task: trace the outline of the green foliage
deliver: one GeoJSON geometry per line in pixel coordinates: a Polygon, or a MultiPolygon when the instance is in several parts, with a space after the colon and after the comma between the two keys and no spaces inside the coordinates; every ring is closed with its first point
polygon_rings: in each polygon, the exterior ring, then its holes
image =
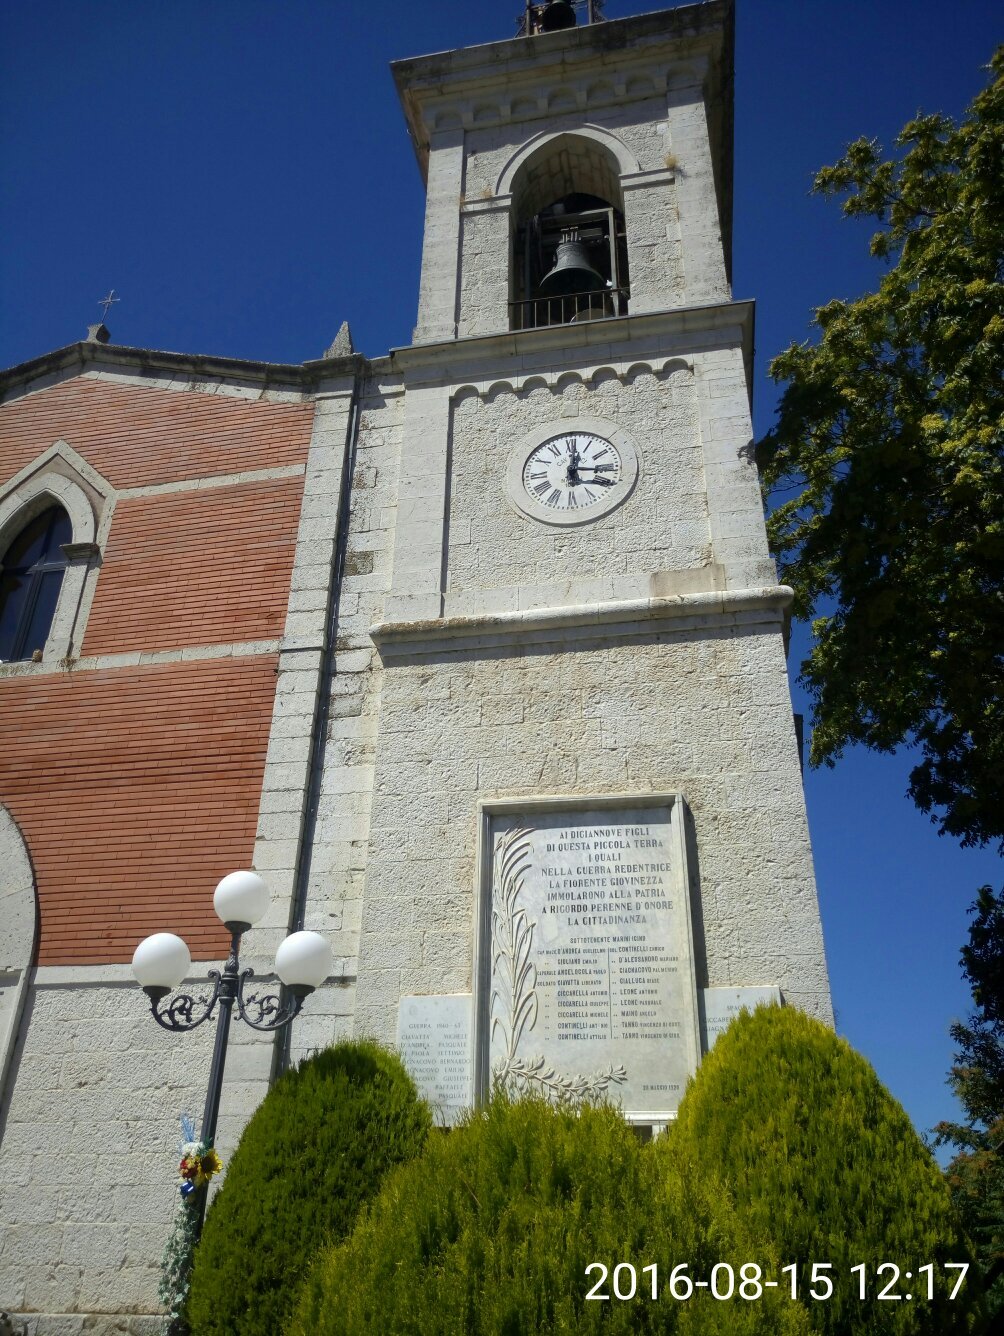
{"type": "Polygon", "coordinates": [[[201,1204],[200,1199],[189,1197],[177,1199],[175,1216],[162,1258],[158,1298],[166,1311],[162,1329],[164,1336],[175,1336],[186,1331],[184,1312],[189,1292],[201,1204]]]}
{"type": "Polygon", "coordinates": [[[374,1044],[344,1042],[308,1060],[280,1078],[251,1119],[231,1160],[226,1179],[210,1208],[195,1258],[187,1315],[194,1336],[277,1336],[287,1319],[303,1275],[316,1249],[349,1233],[362,1204],[375,1193],[388,1169],[416,1155],[424,1145],[432,1120],[398,1058],[374,1044]]]}
{"type": "MultiPolygon", "coordinates": [[[[842,1336],[875,1332],[935,1336],[979,1330],[979,1282],[968,1279],[954,1304],[946,1300],[957,1273],[942,1271],[942,1263],[973,1261],[934,1159],[919,1140],[903,1110],[884,1089],[869,1064],[827,1028],[793,1008],[771,1007],[740,1015],[717,1042],[687,1092],[661,1153],[703,1181],[718,1177],[730,1186],[752,1236],[772,1238],[783,1263],[800,1263],[800,1294],[806,1295],[813,1263],[832,1262],[833,1297],[821,1303],[802,1297],[812,1330],[842,1336]],[[860,1301],[851,1267],[864,1262],[872,1279],[879,1265],[890,1261],[917,1277],[920,1265],[936,1264],[936,1297],[934,1303],[860,1301]]],[[[893,1289],[894,1293],[919,1292],[920,1279],[893,1289]]]]}
{"type": "Polygon", "coordinates": [[[941,1122],[935,1129],[937,1144],[952,1144],[960,1150],[945,1172],[950,1194],[975,1245],[988,1290],[988,1307],[997,1321],[1004,1321],[1004,893],[983,885],[971,910],[974,916],[968,944],[961,952],[963,974],[971,986],[975,1009],[967,1024],[957,1023],[950,1030],[959,1052],[948,1080],[963,1107],[967,1123],[941,1122]]]}
{"type": "MultiPolygon", "coordinates": [[[[686,1261],[695,1280],[724,1258],[746,1261],[758,1251],[737,1221],[726,1196],[659,1164],[614,1110],[599,1106],[573,1110],[532,1099],[510,1102],[500,1095],[451,1134],[431,1140],[423,1157],[394,1173],[349,1240],[325,1254],[308,1278],[288,1336],[527,1336],[547,1334],[680,1332],[692,1336],[799,1336],[809,1330],[803,1310],[769,1291],[760,1302],[717,1302],[704,1293],[682,1304],[665,1292],[673,1265],[686,1261]],[[585,1271],[595,1261],[634,1263],[641,1284],[651,1285],[641,1268],[657,1262],[662,1286],[660,1297],[602,1302],[584,1298],[600,1274],[585,1271]]],[[[610,1277],[602,1291],[612,1294],[610,1277]]]]}
{"type": "Polygon", "coordinates": [[[857,140],[837,164],[818,173],[815,191],[846,196],[843,212],[879,220],[871,252],[889,263],[876,292],[854,301],[832,301],[815,312],[819,342],[792,345],[771,363],[770,375],[786,384],[774,429],[758,444],[758,463],[775,503],[767,524],[783,577],[795,587],[797,616],[816,618],[814,646],[801,671],[815,708],[811,762],[831,764],[849,742],[888,751],[904,741],[919,744],[921,759],[910,775],[910,796],[965,845],[1004,839],[1004,729],[1000,653],[1004,637],[1004,227],[1004,51],[1002,47],[992,61],[992,78],[959,125],[939,115],[920,115],[898,135],[899,160],[884,162],[874,141],[857,140]]]}

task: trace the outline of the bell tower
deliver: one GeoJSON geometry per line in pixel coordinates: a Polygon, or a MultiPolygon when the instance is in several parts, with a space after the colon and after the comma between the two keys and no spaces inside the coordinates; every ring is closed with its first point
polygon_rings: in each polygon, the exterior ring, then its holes
{"type": "Polygon", "coordinates": [[[412,344],[390,354],[402,392],[400,469],[390,585],[382,620],[370,629],[383,668],[355,996],[355,1029],[409,1046],[427,1022],[454,1036],[456,1086],[442,1100],[451,1108],[497,1081],[556,1094],[607,1090],[637,1122],[664,1123],[729,1009],[771,997],[832,1019],[783,647],[789,590],[779,586],[767,548],[750,421],[753,303],[731,298],[732,0],[712,0],[618,21],[572,22],[599,6],[531,5],[516,39],[396,63],[393,69],[427,194],[418,317],[412,344]]]}

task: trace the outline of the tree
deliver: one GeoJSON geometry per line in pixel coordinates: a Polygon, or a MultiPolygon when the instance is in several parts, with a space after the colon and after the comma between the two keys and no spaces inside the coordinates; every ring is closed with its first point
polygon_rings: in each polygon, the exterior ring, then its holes
{"type": "MultiPolygon", "coordinates": [[[[769,1239],[787,1264],[798,1263],[799,1295],[813,1331],[838,1336],[880,1332],[908,1336],[941,1336],[981,1329],[982,1289],[973,1267],[955,1301],[948,1299],[956,1274],[950,1266],[974,1259],[934,1159],[916,1134],[905,1111],[886,1090],[867,1061],[826,1026],[793,1007],[770,1006],[739,1014],[705,1057],[658,1152],[701,1182],[721,1181],[732,1191],[750,1235],[769,1239]],[[919,1265],[935,1264],[934,1301],[883,1303],[875,1298],[878,1287],[869,1283],[864,1303],[849,1280],[861,1263],[871,1278],[889,1261],[900,1267],[900,1280],[919,1276],[919,1265]],[[813,1265],[831,1265],[834,1292],[822,1302],[811,1297],[813,1265]]],[[[893,1288],[892,1294],[919,1293],[913,1282],[893,1288]]]]}
{"type": "Polygon", "coordinates": [[[969,846],[1004,839],[1004,712],[1001,647],[1004,641],[1004,228],[1004,54],[1002,47],[991,62],[992,78],[959,125],[941,115],[918,115],[898,136],[899,159],[884,160],[875,141],[857,140],[838,163],[819,172],[813,188],[822,195],[844,195],[843,213],[879,220],[870,251],[889,263],[876,292],[852,301],[832,301],[814,312],[819,342],[789,346],[769,366],[772,379],[786,383],[775,426],[757,446],[764,485],[777,501],[767,525],[783,579],[795,586],[795,615],[815,618],[812,652],[802,666],[802,679],[813,701],[812,764],[832,764],[849,742],[888,752],[905,741],[919,746],[920,758],[910,775],[909,796],[947,832],[969,846]]]}
{"type": "Polygon", "coordinates": [[[709,1275],[716,1263],[733,1262],[735,1271],[755,1257],[769,1275],[779,1275],[782,1260],[742,1226],[741,1209],[717,1181],[684,1176],[651,1145],[642,1145],[618,1112],[608,1107],[555,1107],[534,1096],[514,1101],[501,1094],[444,1137],[431,1139],[422,1157],[394,1171],[347,1241],[323,1250],[306,1277],[287,1336],[584,1336],[587,1332],[643,1336],[809,1336],[807,1315],[779,1289],[765,1288],[757,1301],[739,1297],[719,1300],[699,1288],[675,1300],[669,1287],[674,1267],[686,1262],[683,1287],[709,1275]],[[657,1298],[652,1298],[653,1273],[643,1267],[657,1267],[657,1298]]]}
{"type": "Polygon", "coordinates": [[[397,1056],[368,1041],[343,1041],[303,1062],[279,1078],[247,1124],[221,1187],[208,1212],[202,1237],[196,1251],[186,1315],[193,1336],[274,1336],[284,1329],[302,1278],[319,1246],[348,1235],[362,1206],[375,1195],[387,1171],[420,1153],[431,1128],[431,1115],[397,1056]]]}
{"type": "Polygon", "coordinates": [[[966,1124],[943,1121],[935,1128],[936,1144],[951,1144],[960,1150],[945,1172],[950,1192],[974,1243],[983,1270],[992,1312],[999,1318],[1004,1317],[1004,888],[997,894],[988,884],[982,887],[970,911],[975,917],[970,929],[969,943],[961,952],[962,973],[971,986],[975,1009],[967,1024],[957,1023],[950,1030],[958,1051],[949,1082],[964,1109],[966,1124]]]}

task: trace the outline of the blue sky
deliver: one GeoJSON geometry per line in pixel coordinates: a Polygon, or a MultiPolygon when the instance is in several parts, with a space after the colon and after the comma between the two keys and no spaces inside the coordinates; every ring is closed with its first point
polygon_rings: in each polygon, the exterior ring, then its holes
{"type": "MultiPolygon", "coordinates": [[[[370,4],[315,0],[147,0],[127,5],[104,0],[35,0],[0,12],[0,129],[4,166],[0,184],[0,365],[10,365],[82,338],[109,287],[122,297],[107,319],[116,343],[295,363],[320,356],[346,317],[358,348],[373,356],[410,341],[416,307],[423,209],[421,183],[387,66],[392,59],[510,37],[520,0],[370,4]]],[[[765,372],[772,354],[809,334],[810,309],[835,296],[853,297],[875,284],[878,265],[867,256],[868,225],[843,220],[837,205],[808,196],[813,173],[862,133],[885,142],[919,109],[958,115],[985,82],[984,67],[1004,31],[997,5],[976,0],[844,0],[840,5],[793,0],[737,0],[734,295],[757,298],[756,431],[769,427],[776,396],[765,372]]],[[[944,1079],[953,1052],[946,1027],[969,1007],[957,962],[977,886],[1000,879],[1000,861],[992,851],[963,851],[937,833],[904,797],[909,756],[876,757],[855,749],[833,770],[807,774],[806,787],[838,1029],[870,1059],[922,1130],[954,1110],[944,1079]]],[[[609,18],[645,12],[659,5],[608,0],[609,18]]]]}

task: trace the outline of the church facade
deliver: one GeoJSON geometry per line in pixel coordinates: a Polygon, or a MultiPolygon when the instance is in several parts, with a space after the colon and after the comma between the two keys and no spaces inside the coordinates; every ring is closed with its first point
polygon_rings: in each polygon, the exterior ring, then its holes
{"type": "Polygon", "coordinates": [[[418,315],[413,344],[372,360],[355,353],[345,327],[323,359],[294,366],[151,352],[112,345],[104,331],[0,375],[0,964],[0,1308],[35,1316],[37,1330],[154,1330],[159,1262],[173,1207],[178,1115],[202,1106],[211,1034],[167,1035],[154,1024],[128,964],[139,939],[160,929],[179,933],[206,966],[225,955],[226,934],[212,913],[212,887],[229,870],[253,866],[271,885],[271,910],[243,943],[251,964],[267,975],[279,939],[300,926],[325,933],[335,952],[335,971],[295,1021],[287,1048],[234,1026],[219,1127],[223,1159],[282,1064],[352,1033],[400,1045],[445,1122],[492,1083],[608,1092],[640,1126],[663,1125],[729,1006],[767,994],[833,1022],[783,646],[788,601],[767,550],[750,419],[753,307],[730,296],[732,3],[716,0],[634,18],[574,27],[397,63],[393,69],[428,195],[418,315]]]}

